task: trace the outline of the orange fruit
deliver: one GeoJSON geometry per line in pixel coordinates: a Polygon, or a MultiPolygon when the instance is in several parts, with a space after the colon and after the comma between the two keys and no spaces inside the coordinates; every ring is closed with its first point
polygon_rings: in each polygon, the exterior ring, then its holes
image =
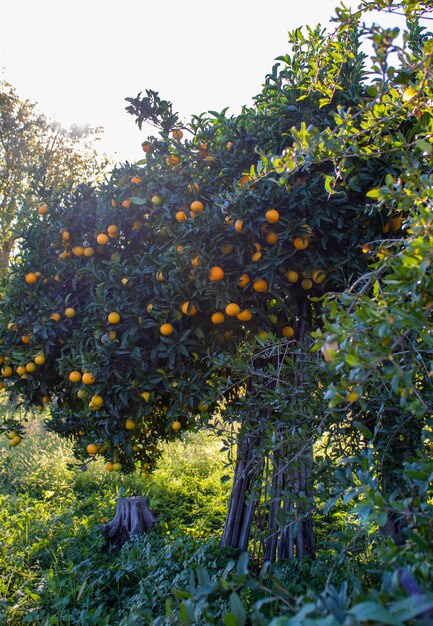
{"type": "Polygon", "coordinates": [[[93,374],[89,372],[87,372],[82,375],[82,380],[83,384],[88,385],[94,384],[95,380],[95,378],[93,374]]]}
{"type": "Polygon", "coordinates": [[[52,315],[51,313],[50,319],[57,322],[60,321],[61,317],[59,313],[53,313],[52,315]]]}
{"type": "Polygon", "coordinates": [[[72,247],[72,252],[75,256],[79,257],[84,255],[84,248],[81,246],[77,246],[79,245],[72,247]]]}
{"type": "Polygon", "coordinates": [[[131,205],[131,200],[129,199],[124,199],[126,200],[122,201],[122,207],[129,209],[131,205]]]}
{"type": "Polygon", "coordinates": [[[143,391],[140,395],[145,401],[146,402],[148,403],[150,399],[151,392],[147,391],[143,391]]]}
{"type": "Polygon", "coordinates": [[[132,226],[133,228],[133,230],[138,231],[142,229],[143,225],[143,223],[141,221],[137,220],[138,221],[134,221],[132,226]]]}
{"type": "Polygon", "coordinates": [[[265,214],[265,219],[271,224],[273,224],[279,221],[280,217],[280,215],[278,211],[274,209],[269,209],[265,214]]]}
{"type": "Polygon", "coordinates": [[[113,471],[113,463],[111,462],[107,462],[105,466],[106,471],[111,472],[113,471]]]}
{"type": "Polygon", "coordinates": [[[16,373],[20,376],[24,375],[26,372],[27,371],[25,366],[18,366],[16,369],[16,373]]]}
{"type": "Polygon", "coordinates": [[[390,224],[390,228],[392,232],[396,232],[397,231],[401,228],[402,224],[402,217],[400,216],[395,216],[391,218],[390,224]]]}
{"type": "Polygon", "coordinates": [[[182,304],[181,310],[184,315],[192,316],[194,315],[198,312],[195,306],[189,303],[191,302],[187,301],[182,304]]]}
{"type": "Polygon", "coordinates": [[[222,324],[224,321],[224,315],[220,312],[216,312],[212,314],[211,319],[212,323],[217,325],[218,324],[222,324]]]}
{"type": "Polygon", "coordinates": [[[299,278],[299,274],[295,271],[293,270],[289,270],[286,274],[287,280],[291,283],[295,283],[297,282],[299,278]]]}
{"type": "Polygon", "coordinates": [[[241,275],[238,282],[238,286],[242,288],[246,286],[250,281],[249,275],[245,273],[241,275]]]}
{"type": "Polygon", "coordinates": [[[180,163],[180,157],[174,154],[171,154],[166,160],[167,164],[172,167],[174,167],[180,163]]]}
{"type": "Polygon", "coordinates": [[[116,339],[117,335],[116,331],[111,331],[108,333],[108,337],[110,341],[114,341],[116,339]]]}
{"type": "Polygon", "coordinates": [[[221,246],[220,249],[223,255],[225,255],[229,254],[234,251],[232,250],[234,249],[233,246],[229,245],[223,245],[225,246],[221,246]]]}
{"type": "Polygon", "coordinates": [[[181,424],[180,422],[176,420],[171,424],[171,428],[176,432],[180,430],[181,428],[181,424]]]}
{"type": "Polygon", "coordinates": [[[118,229],[117,225],[113,224],[111,225],[109,225],[107,229],[107,232],[110,238],[112,238],[116,237],[118,233],[118,229]]]}
{"type": "Polygon", "coordinates": [[[166,278],[163,272],[161,270],[157,272],[156,273],[155,275],[157,282],[165,282],[166,278]]]}
{"type": "Polygon", "coordinates": [[[263,254],[259,251],[258,251],[254,253],[251,258],[252,261],[255,262],[259,261],[262,255],[263,254]]]}
{"type": "Polygon", "coordinates": [[[35,371],[36,371],[37,367],[35,363],[34,362],[30,362],[25,365],[27,373],[28,372],[31,373],[35,371]]]}
{"type": "Polygon", "coordinates": [[[324,271],[320,269],[317,269],[313,271],[312,276],[312,280],[317,284],[322,284],[326,277],[326,275],[324,271]]]}
{"type": "Polygon", "coordinates": [[[111,201],[111,206],[112,208],[116,208],[117,207],[117,203],[116,199],[113,198],[111,201]]]}
{"type": "Polygon", "coordinates": [[[125,421],[125,429],[128,430],[134,430],[135,428],[135,423],[133,420],[129,419],[125,421]]]}
{"type": "Polygon", "coordinates": [[[213,266],[210,270],[209,276],[211,281],[221,281],[224,277],[224,271],[221,267],[217,266],[213,266]]]}
{"type": "Polygon", "coordinates": [[[91,455],[95,455],[98,451],[100,446],[97,444],[91,443],[93,444],[88,444],[86,449],[88,454],[91,455]]]}
{"type": "Polygon", "coordinates": [[[90,247],[85,247],[83,253],[85,257],[89,258],[93,256],[94,254],[94,248],[90,247]]]}
{"type": "Polygon", "coordinates": [[[36,356],[35,356],[34,360],[37,365],[42,365],[44,364],[46,359],[44,354],[42,353],[36,356]]]}
{"type": "Polygon", "coordinates": [[[238,315],[240,312],[240,308],[238,304],[234,303],[230,303],[226,306],[225,310],[226,314],[230,317],[234,317],[238,315]]]}
{"type": "Polygon", "coordinates": [[[1,371],[3,376],[6,377],[7,377],[11,376],[13,372],[12,368],[8,365],[4,366],[1,371]]]}
{"type": "Polygon", "coordinates": [[[113,464],[113,471],[121,471],[122,468],[122,464],[120,462],[116,462],[114,463],[113,464]]]}
{"type": "Polygon", "coordinates": [[[42,401],[44,404],[48,404],[51,400],[50,396],[46,395],[47,396],[43,396],[42,401]]]}
{"type": "Polygon", "coordinates": [[[235,221],[234,226],[236,232],[241,233],[243,232],[243,220],[238,219],[238,220],[235,221]]]}
{"type": "Polygon", "coordinates": [[[177,129],[172,132],[172,137],[177,140],[179,140],[183,138],[183,134],[182,130],[178,129],[177,129]]]}
{"type": "Polygon", "coordinates": [[[149,141],[145,141],[141,144],[142,146],[142,150],[146,153],[148,153],[150,151],[151,147],[151,143],[149,141]]]}
{"type": "Polygon", "coordinates": [[[279,238],[278,234],[274,232],[271,231],[267,233],[265,238],[268,244],[273,245],[277,243],[279,238]]]}
{"type": "Polygon", "coordinates": [[[186,213],[182,210],[181,210],[177,212],[175,216],[176,221],[180,222],[185,221],[188,219],[186,213]]]}
{"type": "Polygon", "coordinates": [[[65,308],[64,314],[67,318],[71,319],[72,318],[76,315],[76,312],[74,308],[70,307],[66,309],[65,308]]]}
{"type": "Polygon", "coordinates": [[[198,267],[200,264],[200,256],[195,256],[191,261],[191,265],[194,267],[198,267]]]}
{"type": "Polygon", "coordinates": [[[201,201],[197,200],[196,200],[192,202],[190,206],[190,210],[194,212],[199,212],[203,211],[204,207],[204,205],[201,201]]]}
{"type": "Polygon", "coordinates": [[[80,382],[82,377],[80,372],[78,371],[72,371],[69,375],[69,380],[74,383],[80,382]]]}
{"type": "Polygon", "coordinates": [[[142,181],[141,177],[137,176],[139,175],[134,175],[131,179],[131,183],[134,184],[140,184],[142,181]]]}
{"type": "Polygon", "coordinates": [[[160,332],[163,336],[167,336],[171,335],[174,331],[174,330],[173,326],[169,323],[165,323],[160,326],[160,332]]]}
{"type": "Polygon", "coordinates": [[[162,204],[162,200],[161,196],[157,195],[153,195],[155,196],[152,196],[151,201],[154,206],[159,206],[162,204]]]}
{"type": "Polygon", "coordinates": [[[241,321],[250,321],[252,318],[253,317],[251,311],[250,311],[247,309],[245,309],[237,314],[237,319],[241,321]]]}
{"type": "Polygon", "coordinates": [[[263,292],[267,291],[268,287],[268,282],[264,279],[258,279],[253,282],[253,289],[257,292],[263,292]]]}
{"type": "Polygon", "coordinates": [[[108,322],[111,324],[118,324],[120,321],[120,314],[117,312],[111,312],[108,316],[108,322]]]}
{"type": "Polygon", "coordinates": [[[309,244],[309,239],[304,237],[299,236],[294,238],[293,243],[294,247],[298,250],[303,250],[307,248],[309,244]]]}
{"type": "Polygon", "coordinates": [[[227,151],[228,150],[230,151],[231,150],[233,146],[233,142],[229,141],[226,144],[227,151]]]}
{"type": "Polygon", "coordinates": [[[284,327],[283,326],[282,332],[283,336],[287,338],[289,338],[293,336],[294,334],[294,329],[292,326],[288,325],[284,327]]]}
{"type": "Polygon", "coordinates": [[[103,246],[107,244],[109,240],[109,239],[108,235],[104,233],[101,233],[97,235],[96,240],[99,245],[103,246]]]}
{"type": "Polygon", "coordinates": [[[304,290],[308,290],[312,288],[313,284],[312,280],[308,278],[306,278],[301,281],[301,286],[304,290]]]}
{"type": "Polygon", "coordinates": [[[32,272],[25,274],[25,280],[27,284],[33,284],[36,282],[37,278],[36,274],[32,272]]]}
{"type": "Polygon", "coordinates": [[[22,440],[22,438],[18,435],[17,435],[11,439],[10,440],[10,445],[14,447],[20,444],[22,440]]]}
{"type": "Polygon", "coordinates": [[[244,175],[240,178],[239,183],[240,186],[245,186],[251,179],[249,175],[244,175]]]}
{"type": "Polygon", "coordinates": [[[90,401],[90,403],[93,407],[98,408],[102,406],[104,401],[102,396],[98,395],[93,395],[90,401]]]}
{"type": "Polygon", "coordinates": [[[194,182],[194,183],[188,185],[187,190],[188,188],[189,193],[198,193],[200,189],[200,187],[198,183],[194,182]]]}
{"type": "Polygon", "coordinates": [[[29,344],[30,340],[30,335],[28,334],[24,335],[21,338],[22,343],[27,344],[29,344]]]}
{"type": "Polygon", "coordinates": [[[359,396],[359,394],[355,391],[350,391],[346,396],[346,401],[352,403],[358,400],[359,396]]]}
{"type": "Polygon", "coordinates": [[[67,230],[63,230],[61,236],[63,242],[67,242],[70,241],[70,234],[67,230]]]}
{"type": "Polygon", "coordinates": [[[45,203],[38,208],[38,212],[40,215],[44,215],[46,214],[48,210],[48,207],[45,203]]]}

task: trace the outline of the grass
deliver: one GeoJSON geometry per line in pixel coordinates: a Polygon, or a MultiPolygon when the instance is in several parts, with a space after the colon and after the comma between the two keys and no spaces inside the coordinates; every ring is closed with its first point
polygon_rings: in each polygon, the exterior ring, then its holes
{"type": "Polygon", "coordinates": [[[223,557],[216,549],[218,537],[221,531],[227,504],[229,485],[222,482],[223,460],[219,442],[205,433],[185,436],[184,440],[169,445],[159,467],[151,477],[127,476],[106,472],[102,460],[91,464],[86,472],[68,470],[66,465],[73,462],[70,445],[42,429],[40,421],[33,421],[21,446],[10,450],[5,436],[0,443],[0,623],[16,626],[20,624],[113,624],[120,624],[132,610],[149,624],[150,616],[164,611],[164,603],[173,583],[185,569],[184,565],[192,560],[209,563],[209,550],[216,568],[223,557]],[[119,495],[147,495],[158,518],[158,524],[150,534],[131,543],[119,552],[105,550],[100,525],[113,517],[119,495]]]}

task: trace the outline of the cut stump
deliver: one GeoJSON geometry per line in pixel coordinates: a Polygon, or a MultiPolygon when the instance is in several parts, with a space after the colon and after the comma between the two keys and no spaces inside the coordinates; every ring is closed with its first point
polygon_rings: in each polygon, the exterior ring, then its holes
{"type": "Polygon", "coordinates": [[[118,499],[115,516],[112,521],[104,525],[102,531],[108,545],[113,545],[120,548],[125,543],[134,535],[140,535],[148,532],[156,522],[156,517],[150,509],[148,501],[146,497],[130,497],[118,499]]]}

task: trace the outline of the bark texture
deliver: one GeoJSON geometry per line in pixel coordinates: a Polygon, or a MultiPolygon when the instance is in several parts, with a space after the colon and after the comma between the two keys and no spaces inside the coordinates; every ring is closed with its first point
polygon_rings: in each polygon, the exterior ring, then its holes
{"type": "Polygon", "coordinates": [[[143,497],[131,497],[127,498],[119,498],[117,503],[116,514],[112,521],[103,526],[103,533],[108,545],[114,545],[119,548],[130,539],[132,535],[138,535],[146,533],[150,530],[156,521],[156,517],[150,509],[147,498],[143,497]]]}

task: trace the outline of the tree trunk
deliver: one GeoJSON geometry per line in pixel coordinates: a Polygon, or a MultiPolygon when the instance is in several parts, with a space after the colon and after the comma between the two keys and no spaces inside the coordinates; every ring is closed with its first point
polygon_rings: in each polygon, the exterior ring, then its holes
{"type": "Polygon", "coordinates": [[[3,274],[6,270],[8,266],[10,254],[15,240],[11,240],[4,242],[0,249],[0,274],[3,274]]]}
{"type": "Polygon", "coordinates": [[[103,526],[102,532],[106,539],[107,545],[113,545],[120,547],[129,540],[132,536],[147,533],[152,527],[157,519],[150,509],[147,498],[143,497],[130,497],[128,498],[119,498],[117,503],[116,514],[112,521],[103,526]]]}

